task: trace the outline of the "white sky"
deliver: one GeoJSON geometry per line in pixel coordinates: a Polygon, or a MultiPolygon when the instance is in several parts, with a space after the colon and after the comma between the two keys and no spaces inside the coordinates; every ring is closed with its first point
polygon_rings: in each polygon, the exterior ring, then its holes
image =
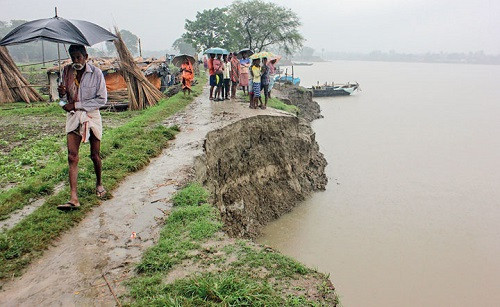
{"type": "MultiPolygon", "coordinates": [[[[368,52],[375,50],[415,53],[422,52],[464,52],[482,50],[487,53],[500,54],[500,0],[327,0],[275,0],[270,1],[290,8],[300,16],[302,23],[301,32],[307,40],[305,45],[313,47],[319,52],[323,49],[330,51],[368,52]]],[[[0,20],[23,19],[30,20],[50,17],[54,16],[54,7],[58,6],[59,16],[71,19],[82,19],[94,22],[106,28],[110,28],[116,24],[119,28],[129,30],[140,37],[144,50],[170,49],[173,41],[183,33],[185,18],[193,20],[198,10],[228,5],[233,1],[227,0],[182,0],[178,1],[166,0],[79,0],[57,0],[53,1],[37,0],[0,0],[0,20]]]]}

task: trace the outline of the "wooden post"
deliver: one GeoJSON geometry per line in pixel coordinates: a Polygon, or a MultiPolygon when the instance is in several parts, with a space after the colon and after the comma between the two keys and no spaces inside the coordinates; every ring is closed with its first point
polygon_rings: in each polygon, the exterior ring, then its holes
{"type": "Polygon", "coordinates": [[[141,42],[140,38],[138,38],[138,42],[139,52],[140,57],[142,57],[142,53],[141,42]]]}
{"type": "Polygon", "coordinates": [[[42,61],[43,67],[45,67],[45,63],[44,48],[44,42],[42,39],[41,43],[42,41],[42,61]]]}
{"type": "Polygon", "coordinates": [[[288,68],[286,68],[285,73],[285,78],[283,83],[285,83],[286,85],[288,74],[288,68]]]}
{"type": "MultiPolygon", "coordinates": [[[[58,60],[59,70],[59,72],[58,85],[62,84],[62,76],[61,59],[60,54],[59,43],[57,43],[58,60]]],[[[56,11],[57,13],[57,9],[56,7],[56,11]]]]}
{"type": "Polygon", "coordinates": [[[292,64],[292,79],[291,82],[293,86],[294,76],[294,67],[292,64]]]}

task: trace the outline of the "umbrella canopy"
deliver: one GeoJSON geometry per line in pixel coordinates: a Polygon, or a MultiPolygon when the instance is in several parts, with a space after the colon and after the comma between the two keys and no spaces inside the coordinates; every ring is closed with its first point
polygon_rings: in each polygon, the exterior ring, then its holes
{"type": "Polygon", "coordinates": [[[276,60],[275,64],[279,62],[280,61],[282,57],[281,56],[275,55],[274,57],[268,58],[268,61],[276,60]]]}
{"type": "Polygon", "coordinates": [[[191,63],[193,65],[195,64],[195,60],[194,57],[190,56],[191,55],[181,54],[183,55],[179,55],[173,58],[172,63],[174,65],[178,67],[180,67],[182,63],[184,63],[187,58],[191,63]]]}
{"type": "Polygon", "coordinates": [[[243,54],[245,53],[248,56],[250,56],[255,53],[250,49],[248,48],[244,48],[239,51],[237,55],[238,59],[241,59],[243,54]]]}
{"type": "MultiPolygon", "coordinates": [[[[66,44],[74,44],[90,46],[100,42],[114,40],[118,37],[98,25],[82,20],[67,20],[57,16],[57,8],[56,10],[56,16],[52,18],[35,20],[23,24],[17,27],[7,34],[0,42],[0,46],[12,45],[26,43],[38,40],[42,40],[66,44]]],[[[60,60],[60,52],[58,46],[59,76],[62,76],[62,72],[60,60]]]]}
{"type": "Polygon", "coordinates": [[[256,53],[251,56],[250,55],[250,59],[265,58],[269,59],[277,57],[273,54],[273,53],[265,51],[261,51],[263,52],[256,53]]]}
{"type": "Polygon", "coordinates": [[[212,47],[214,48],[210,48],[206,50],[205,50],[204,54],[220,54],[224,55],[224,54],[228,55],[229,53],[230,52],[225,49],[217,47],[212,47]]]}
{"type": "Polygon", "coordinates": [[[57,16],[52,18],[35,20],[23,24],[17,27],[10,32],[0,41],[0,45],[12,45],[26,43],[38,40],[44,40],[57,43],[70,44],[76,44],[90,46],[100,42],[113,40],[117,38],[114,34],[95,24],[81,20],[68,20],[57,16]]]}

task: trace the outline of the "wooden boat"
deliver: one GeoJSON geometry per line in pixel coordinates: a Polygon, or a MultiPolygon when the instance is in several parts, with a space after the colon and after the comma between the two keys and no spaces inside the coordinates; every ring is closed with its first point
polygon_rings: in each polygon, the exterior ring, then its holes
{"type": "Polygon", "coordinates": [[[360,85],[356,82],[355,84],[349,84],[351,83],[346,84],[330,85],[312,86],[314,87],[309,88],[312,92],[313,93],[313,97],[321,97],[342,96],[351,95],[354,91],[358,90],[359,86],[360,85]]]}
{"type": "Polygon", "coordinates": [[[312,66],[313,64],[314,63],[300,62],[294,62],[293,61],[292,66],[312,66]]]}
{"type": "Polygon", "coordinates": [[[301,78],[297,77],[292,78],[292,76],[280,76],[282,77],[276,76],[275,78],[275,82],[287,83],[291,83],[294,85],[300,85],[300,79],[301,78]]]}

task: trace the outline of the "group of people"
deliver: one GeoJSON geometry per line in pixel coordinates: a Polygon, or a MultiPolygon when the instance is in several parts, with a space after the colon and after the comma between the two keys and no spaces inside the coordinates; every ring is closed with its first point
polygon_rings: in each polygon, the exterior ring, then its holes
{"type": "MultiPolygon", "coordinates": [[[[77,181],[80,143],[90,142],[90,150],[96,176],[95,192],[98,197],[103,198],[107,193],[102,183],[102,164],[100,154],[100,145],[102,134],[102,122],[99,108],[107,102],[107,93],[104,75],[100,69],[87,62],[89,56],[84,45],[71,45],[68,50],[73,64],[64,67],[61,79],[62,83],[57,87],[61,99],[60,104],[67,113],[66,125],[69,171],[70,195],[69,201],[63,204],[59,204],[57,208],[61,210],[71,210],[80,208],[77,192],[77,181]]],[[[210,99],[218,101],[235,97],[237,87],[241,86],[244,93],[250,95],[250,108],[260,107],[265,109],[273,86],[276,59],[262,58],[262,66],[261,59],[255,59],[251,61],[244,52],[239,60],[236,53],[222,56],[211,54],[205,65],[210,75],[210,99]],[[262,104],[261,93],[266,98],[262,104]]],[[[183,92],[191,93],[191,83],[194,77],[193,63],[186,59],[181,66],[183,92]]]]}
{"type": "Polygon", "coordinates": [[[238,60],[238,53],[235,52],[228,55],[216,54],[209,54],[209,58],[204,61],[205,68],[208,69],[210,77],[210,100],[217,101],[221,101],[227,99],[234,99],[236,95],[236,90],[239,85],[242,89],[244,94],[250,96],[250,108],[255,109],[259,107],[263,109],[267,107],[268,100],[271,96],[271,92],[274,82],[276,59],[272,59],[262,58],[262,64],[260,58],[250,60],[247,53],[243,52],[238,60]],[[264,95],[264,102],[261,100],[264,95]]]}

